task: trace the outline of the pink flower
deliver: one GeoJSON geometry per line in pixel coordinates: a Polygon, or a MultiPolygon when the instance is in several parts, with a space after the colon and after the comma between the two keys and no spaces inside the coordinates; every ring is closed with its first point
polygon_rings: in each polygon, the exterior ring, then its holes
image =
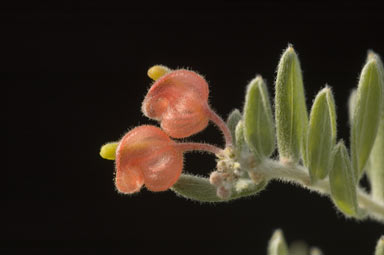
{"type": "Polygon", "coordinates": [[[210,109],[208,105],[208,97],[209,91],[207,82],[202,76],[192,71],[182,69],[173,71],[163,76],[155,82],[149,90],[142,104],[142,112],[148,117],[160,121],[162,129],[170,136],[176,138],[185,138],[201,131],[207,127],[210,117],[210,109]]]}
{"type": "Polygon", "coordinates": [[[161,129],[154,126],[144,125],[135,128],[128,132],[121,140],[116,151],[116,173],[115,182],[117,190],[123,193],[130,194],[139,191],[144,183],[150,191],[164,191],[171,187],[178,179],[181,174],[183,166],[183,151],[175,145],[178,145],[172,140],[161,129]]]}

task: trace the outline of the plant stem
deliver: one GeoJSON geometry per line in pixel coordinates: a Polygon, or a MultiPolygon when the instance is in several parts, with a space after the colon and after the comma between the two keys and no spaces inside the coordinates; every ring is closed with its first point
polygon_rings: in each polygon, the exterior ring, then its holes
{"type": "Polygon", "coordinates": [[[215,112],[209,107],[208,111],[210,120],[217,125],[220,130],[221,130],[223,134],[225,139],[226,145],[225,147],[231,147],[233,143],[233,139],[230,131],[224,120],[215,112]]]}
{"type": "MultiPolygon", "coordinates": [[[[329,183],[328,179],[318,181],[314,183],[310,183],[310,177],[308,173],[308,169],[300,165],[290,164],[285,164],[275,160],[267,159],[256,167],[249,170],[262,175],[266,178],[270,180],[275,179],[287,182],[298,184],[302,187],[310,190],[315,191],[322,195],[328,196],[329,198],[331,192],[329,183]]],[[[357,188],[357,197],[358,203],[360,208],[365,209],[368,216],[379,221],[384,223],[384,204],[379,202],[375,200],[361,188],[357,188]]]]}
{"type": "Polygon", "coordinates": [[[213,145],[204,143],[188,142],[181,142],[176,144],[176,146],[184,152],[191,151],[205,151],[218,155],[223,153],[223,149],[213,145]]]}

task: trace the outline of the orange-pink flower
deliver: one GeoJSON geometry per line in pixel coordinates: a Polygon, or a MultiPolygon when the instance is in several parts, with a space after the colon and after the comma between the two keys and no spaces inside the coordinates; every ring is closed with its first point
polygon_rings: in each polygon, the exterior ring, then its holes
{"type": "Polygon", "coordinates": [[[128,132],[121,140],[116,151],[116,176],[115,180],[116,188],[122,193],[130,194],[139,191],[143,184],[151,191],[163,191],[168,189],[177,181],[181,174],[183,166],[183,152],[172,139],[158,127],[147,125],[143,125],[135,128],[128,132]]]}
{"type": "Polygon", "coordinates": [[[173,71],[163,76],[154,83],[148,92],[144,100],[142,107],[142,112],[148,117],[160,121],[162,129],[170,136],[176,138],[185,138],[201,131],[207,127],[210,117],[210,109],[208,105],[208,97],[209,91],[207,82],[202,76],[192,71],[182,69],[173,71]]]}

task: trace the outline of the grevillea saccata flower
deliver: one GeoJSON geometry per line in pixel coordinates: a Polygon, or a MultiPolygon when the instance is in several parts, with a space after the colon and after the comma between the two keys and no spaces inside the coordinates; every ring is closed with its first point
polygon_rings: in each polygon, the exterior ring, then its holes
{"type": "Polygon", "coordinates": [[[175,142],[168,137],[160,128],[148,125],[136,127],[127,133],[121,140],[116,151],[116,170],[115,183],[118,191],[129,194],[139,191],[143,184],[151,191],[161,191],[166,190],[174,184],[180,176],[183,166],[183,158],[182,151],[177,147],[175,142]]]}
{"type": "Polygon", "coordinates": [[[208,94],[208,85],[204,78],[194,72],[187,70],[176,70],[168,73],[157,80],[149,90],[144,100],[142,107],[142,112],[148,117],[160,121],[163,130],[172,137],[177,138],[182,138],[190,136],[203,130],[208,124],[209,119],[208,94]]]}

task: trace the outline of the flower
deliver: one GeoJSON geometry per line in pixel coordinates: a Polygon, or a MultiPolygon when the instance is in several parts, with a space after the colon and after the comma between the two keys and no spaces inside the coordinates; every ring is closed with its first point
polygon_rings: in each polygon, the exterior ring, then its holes
{"type": "Polygon", "coordinates": [[[183,168],[183,151],[176,146],[177,144],[165,133],[160,128],[150,125],[143,125],[135,128],[128,132],[121,140],[116,151],[116,171],[115,184],[118,191],[127,194],[138,192],[144,184],[150,191],[164,191],[171,187],[176,182],[180,176],[183,168]]]}
{"type": "Polygon", "coordinates": [[[149,90],[142,104],[142,110],[145,116],[160,121],[162,129],[170,136],[176,138],[185,138],[201,131],[207,127],[210,117],[210,109],[208,105],[208,95],[209,93],[208,84],[204,78],[198,74],[192,71],[181,69],[169,72],[154,82],[152,86],[149,90]]]}

